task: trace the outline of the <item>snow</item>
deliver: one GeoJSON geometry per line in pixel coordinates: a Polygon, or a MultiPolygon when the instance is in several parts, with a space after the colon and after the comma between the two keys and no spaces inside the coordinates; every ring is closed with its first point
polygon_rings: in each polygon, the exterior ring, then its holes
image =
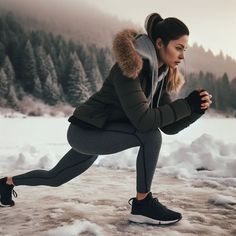
{"type": "Polygon", "coordinates": [[[226,196],[218,194],[212,196],[210,196],[208,200],[208,202],[213,203],[211,204],[219,205],[232,204],[232,205],[236,204],[236,199],[231,196],[226,196]]]}
{"type": "MultiPolygon", "coordinates": [[[[161,168],[161,173],[166,174],[171,174],[177,177],[180,176],[184,176],[187,178],[198,176],[199,174],[197,170],[198,169],[202,168],[209,171],[201,172],[201,173],[209,174],[210,171],[211,176],[222,177],[236,177],[236,163],[235,161],[236,147],[233,143],[231,144],[225,143],[212,137],[211,135],[204,134],[199,137],[190,144],[178,143],[169,144],[169,146],[175,146],[173,151],[169,154],[165,155],[161,154],[161,157],[158,163],[157,167],[161,168]]],[[[102,159],[99,163],[100,165],[112,168],[120,168],[135,169],[135,165],[136,161],[132,156],[137,154],[138,150],[136,147],[136,150],[133,149],[126,153],[126,155],[114,154],[115,158],[114,159],[109,156],[102,159]]]]}
{"type": "Polygon", "coordinates": [[[97,235],[105,235],[105,234],[100,226],[97,225],[88,221],[81,221],[77,220],[72,223],[74,224],[62,226],[55,229],[49,230],[48,233],[49,236],[56,236],[54,235],[61,236],[68,236],[68,235],[72,236],[76,236],[84,232],[89,233],[96,236],[97,235]]]}
{"type": "MultiPolygon", "coordinates": [[[[159,227],[147,225],[141,225],[128,222],[127,217],[130,212],[130,206],[127,202],[129,198],[135,196],[135,177],[136,156],[138,152],[138,146],[127,150],[110,155],[100,156],[93,166],[80,176],[57,188],[45,186],[31,187],[18,185],[15,189],[18,194],[14,208],[6,208],[0,209],[0,235],[40,235],[137,235],[205,235],[236,235],[235,217],[236,207],[236,136],[235,129],[236,119],[228,118],[214,118],[205,116],[179,134],[171,136],[163,134],[163,142],[152,187],[153,194],[159,198],[161,202],[169,207],[182,213],[183,219],[175,225],[168,227],[159,227]]],[[[34,169],[51,169],[57,162],[70,148],[66,138],[66,134],[68,126],[67,118],[37,117],[19,117],[12,118],[0,117],[0,176],[15,175],[34,169]]]]}

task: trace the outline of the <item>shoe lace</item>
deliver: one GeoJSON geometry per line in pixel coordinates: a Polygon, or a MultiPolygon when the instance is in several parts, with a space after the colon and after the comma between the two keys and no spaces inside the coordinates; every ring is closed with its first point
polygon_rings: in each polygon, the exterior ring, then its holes
{"type": "MultiPolygon", "coordinates": [[[[163,210],[167,210],[168,208],[164,205],[159,202],[158,198],[152,198],[151,203],[152,206],[155,207],[162,208],[163,210]]],[[[129,202],[132,201],[136,198],[134,196],[132,199],[131,197],[128,201],[129,205],[133,205],[129,202]]]]}
{"type": "Polygon", "coordinates": [[[9,191],[6,192],[6,198],[10,200],[12,200],[12,195],[16,198],[17,197],[17,193],[16,192],[13,188],[12,185],[9,190],[9,191]]]}
{"type": "Polygon", "coordinates": [[[15,190],[13,188],[12,193],[15,198],[17,198],[17,194],[15,190]]]}
{"type": "Polygon", "coordinates": [[[131,199],[132,201],[136,198],[134,196],[132,199],[131,197],[128,201],[129,205],[133,205],[131,204],[130,203],[131,199]]]}
{"type": "Polygon", "coordinates": [[[152,205],[155,206],[161,207],[163,209],[167,209],[167,207],[160,203],[158,199],[159,198],[153,198],[152,201],[152,205]]]}

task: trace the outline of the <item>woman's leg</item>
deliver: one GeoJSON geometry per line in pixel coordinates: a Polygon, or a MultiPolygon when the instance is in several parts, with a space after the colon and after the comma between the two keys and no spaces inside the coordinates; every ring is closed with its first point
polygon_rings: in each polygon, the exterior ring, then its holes
{"type": "Polygon", "coordinates": [[[61,185],[65,183],[79,175],[89,168],[97,158],[97,155],[87,155],[83,154],[72,149],[67,152],[54,168],[48,171],[46,170],[36,170],[28,172],[24,174],[12,177],[14,185],[28,185],[33,186],[40,185],[44,185],[56,187],[61,185]]]}
{"type": "Polygon", "coordinates": [[[137,158],[136,167],[137,183],[136,188],[138,193],[146,193],[150,191],[151,185],[157,162],[162,142],[162,138],[160,130],[151,131],[147,132],[140,132],[135,129],[130,123],[108,123],[105,127],[103,131],[97,132],[85,130],[81,129],[80,127],[72,126],[69,129],[69,134],[68,140],[70,144],[75,150],[96,155],[98,153],[103,155],[118,152],[136,146],[140,146],[137,158]],[[86,139],[82,139],[79,137],[86,137],[86,139]],[[75,135],[79,133],[81,135],[75,135]],[[91,132],[91,135],[88,134],[91,132]]]}
{"type": "Polygon", "coordinates": [[[151,131],[143,133],[139,132],[136,132],[136,136],[140,143],[140,147],[137,158],[136,167],[137,170],[136,173],[137,184],[136,185],[137,193],[139,193],[140,199],[144,198],[141,193],[147,193],[151,190],[151,186],[156,167],[162,142],[162,136],[160,130],[155,130],[157,131],[151,131]]]}
{"type": "Polygon", "coordinates": [[[72,148],[59,162],[54,168],[48,171],[42,170],[35,170],[22,175],[14,176],[13,181],[15,185],[41,185],[58,186],[70,180],[85,171],[96,159],[98,155],[112,154],[136,146],[140,146],[137,159],[137,192],[146,193],[150,191],[152,181],[155,170],[161,144],[161,134],[159,130],[142,133],[137,131],[130,123],[121,123],[113,122],[107,124],[103,130],[78,127],[72,124],[69,127],[67,135],[68,141],[72,148]]]}

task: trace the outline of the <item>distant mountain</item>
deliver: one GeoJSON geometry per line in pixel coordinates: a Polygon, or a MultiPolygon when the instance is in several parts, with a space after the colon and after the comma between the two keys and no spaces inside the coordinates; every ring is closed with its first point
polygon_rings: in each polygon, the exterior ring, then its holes
{"type": "MultiPolygon", "coordinates": [[[[20,23],[29,30],[42,29],[57,34],[61,34],[66,39],[71,39],[74,41],[78,41],[81,43],[90,44],[92,43],[100,47],[106,46],[110,47],[114,35],[120,30],[128,27],[141,28],[141,26],[135,25],[129,21],[122,21],[115,17],[104,13],[92,6],[86,4],[80,0],[74,1],[70,0],[66,1],[62,0],[42,0],[38,1],[30,0],[0,0],[0,9],[7,9],[17,13],[20,23]]],[[[206,51],[202,46],[198,46],[195,42],[194,46],[188,48],[186,55],[185,64],[181,65],[180,66],[186,74],[190,72],[198,72],[201,70],[204,72],[211,72],[217,76],[221,76],[226,72],[230,80],[236,77],[236,61],[228,56],[224,57],[222,53],[216,56],[210,51],[206,51]]]]}

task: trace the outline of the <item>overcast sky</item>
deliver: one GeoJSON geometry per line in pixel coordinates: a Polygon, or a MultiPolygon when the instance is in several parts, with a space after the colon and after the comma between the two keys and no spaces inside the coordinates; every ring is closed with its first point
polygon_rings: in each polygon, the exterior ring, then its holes
{"type": "Polygon", "coordinates": [[[200,44],[206,49],[211,49],[215,55],[222,50],[224,54],[227,54],[236,59],[236,0],[180,0],[176,1],[172,0],[122,0],[121,1],[115,0],[101,0],[97,1],[93,0],[82,0],[92,5],[96,6],[103,11],[112,15],[116,16],[120,19],[127,19],[142,26],[146,15],[152,12],[158,12],[164,18],[171,16],[175,16],[184,22],[188,26],[190,33],[189,43],[191,46],[194,41],[200,44]]]}

